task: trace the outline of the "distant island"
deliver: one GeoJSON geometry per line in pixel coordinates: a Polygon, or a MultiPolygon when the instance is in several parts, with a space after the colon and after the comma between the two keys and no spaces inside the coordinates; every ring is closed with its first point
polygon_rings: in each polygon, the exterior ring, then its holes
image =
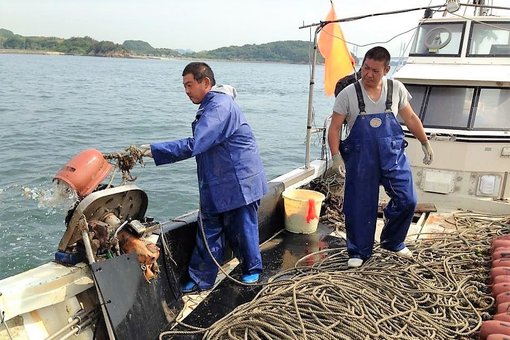
{"type": "MultiPolygon", "coordinates": [[[[230,46],[207,51],[193,52],[164,48],[155,48],[145,41],[137,40],[126,40],[122,45],[107,41],[97,41],[90,37],[74,37],[67,39],[54,37],[22,36],[5,29],[0,29],[0,48],[3,52],[22,53],[34,53],[91,56],[133,58],[141,57],[154,58],[216,59],[238,61],[269,62],[275,62],[301,64],[309,64],[310,56],[310,43],[306,41],[280,41],[261,44],[249,44],[241,46],[230,46]]],[[[323,58],[318,53],[318,62],[322,64],[323,58]]]]}

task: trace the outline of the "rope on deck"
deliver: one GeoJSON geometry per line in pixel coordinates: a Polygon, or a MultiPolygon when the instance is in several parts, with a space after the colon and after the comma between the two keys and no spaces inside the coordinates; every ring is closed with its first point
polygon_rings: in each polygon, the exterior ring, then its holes
{"type": "Polygon", "coordinates": [[[493,237],[510,231],[510,216],[494,217],[470,213],[459,213],[454,216],[452,223],[455,231],[431,235],[426,239],[420,239],[410,246],[416,253],[415,259],[405,260],[377,247],[372,258],[359,269],[346,269],[347,252],[343,249],[320,253],[324,260],[311,267],[299,267],[272,278],[272,283],[262,289],[253,301],[241,306],[211,326],[204,334],[204,339],[375,339],[475,339],[483,320],[490,318],[490,311],[494,304],[488,285],[489,255],[490,241],[493,237]]]}
{"type": "MultiPolygon", "coordinates": [[[[170,331],[161,333],[160,339],[167,339],[179,334],[202,334],[204,339],[401,339],[475,339],[483,320],[489,319],[494,309],[494,300],[490,295],[489,279],[490,257],[490,241],[495,237],[510,232],[510,216],[494,216],[460,211],[444,222],[448,230],[420,236],[417,240],[406,245],[415,253],[413,259],[404,259],[376,246],[372,257],[360,268],[350,269],[346,266],[348,255],[345,249],[328,249],[308,255],[300,260],[294,268],[273,276],[252,301],[240,306],[208,328],[191,327],[189,331],[170,331]],[[315,257],[313,266],[304,266],[310,256],[315,257]]],[[[343,220],[332,212],[327,218],[331,223],[343,224],[343,220]]]]}

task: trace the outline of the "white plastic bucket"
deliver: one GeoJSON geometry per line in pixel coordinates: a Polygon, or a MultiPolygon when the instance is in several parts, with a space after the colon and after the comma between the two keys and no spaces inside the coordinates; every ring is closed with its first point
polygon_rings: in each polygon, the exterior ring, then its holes
{"type": "Polygon", "coordinates": [[[285,220],[285,227],[289,232],[307,234],[315,232],[318,225],[322,202],[326,197],[321,193],[316,191],[304,189],[287,189],[282,194],[284,200],[285,220]]]}

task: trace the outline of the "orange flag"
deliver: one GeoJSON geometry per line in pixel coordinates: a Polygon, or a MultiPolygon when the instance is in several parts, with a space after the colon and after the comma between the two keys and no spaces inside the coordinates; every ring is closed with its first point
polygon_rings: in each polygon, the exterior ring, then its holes
{"type": "MultiPolygon", "coordinates": [[[[325,74],[324,83],[326,95],[330,96],[334,94],[335,85],[339,79],[354,72],[355,61],[350,53],[344,40],[344,36],[338,23],[330,23],[323,27],[318,40],[318,47],[321,54],[325,60],[325,74]]],[[[333,4],[331,2],[331,8],[325,20],[326,21],[333,21],[337,19],[333,4]]]]}

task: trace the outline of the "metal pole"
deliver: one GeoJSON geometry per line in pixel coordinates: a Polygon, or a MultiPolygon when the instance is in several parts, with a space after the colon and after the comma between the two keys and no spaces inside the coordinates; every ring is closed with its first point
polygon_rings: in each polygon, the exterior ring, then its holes
{"type": "Polygon", "coordinates": [[[315,67],[317,59],[317,37],[319,33],[323,27],[323,25],[319,25],[315,31],[313,45],[313,51],[311,72],[310,76],[309,93],[308,106],[307,125],[306,138],[305,165],[305,169],[310,168],[310,153],[311,137],[311,133],[313,117],[313,93],[314,89],[315,67]]]}

